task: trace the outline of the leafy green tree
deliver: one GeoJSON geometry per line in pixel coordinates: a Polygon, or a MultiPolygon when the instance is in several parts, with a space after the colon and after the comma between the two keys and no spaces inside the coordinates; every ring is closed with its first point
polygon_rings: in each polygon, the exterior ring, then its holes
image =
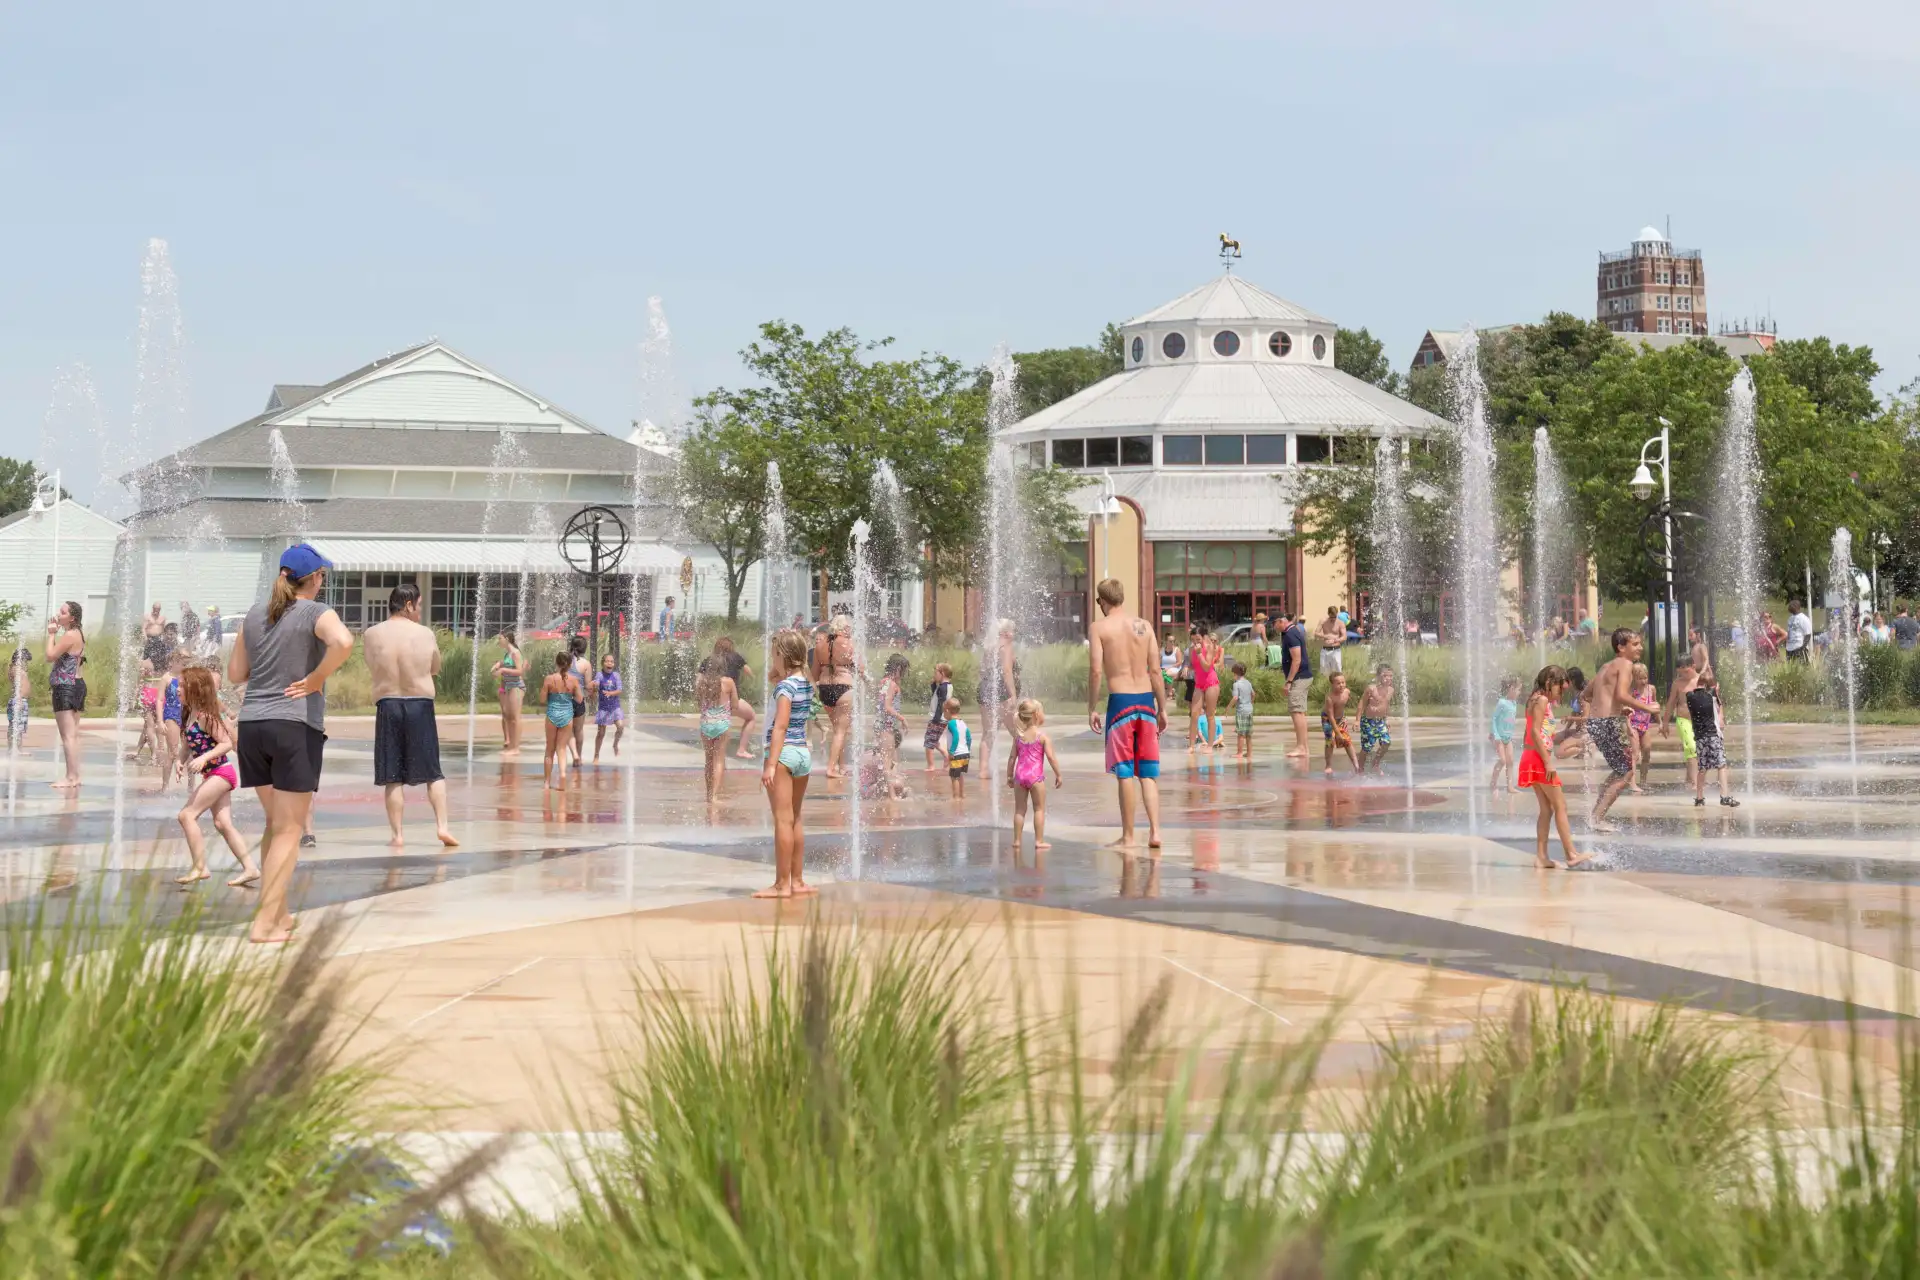
{"type": "Polygon", "coordinates": [[[728,622],[735,623],[748,569],[764,557],[769,490],[766,464],[769,459],[766,438],[742,419],[703,402],[696,410],[695,424],[683,442],[675,469],[663,476],[658,497],[693,536],[714,546],[722,561],[728,595],[728,622]]]}
{"type": "Polygon", "coordinates": [[[0,518],[29,508],[33,500],[36,472],[33,462],[0,456],[0,518]]]}
{"type": "Polygon", "coordinates": [[[1019,387],[1022,416],[1030,416],[1122,370],[1124,362],[1120,332],[1116,325],[1108,324],[1097,344],[1018,353],[1013,356],[1019,368],[1019,387]]]}
{"type": "Polygon", "coordinates": [[[1393,369],[1382,342],[1363,327],[1358,330],[1351,330],[1341,327],[1336,330],[1335,351],[1335,366],[1352,376],[1398,395],[1403,393],[1402,378],[1393,369]]]}
{"type": "Polygon", "coordinates": [[[1784,377],[1802,390],[1818,415],[1825,421],[1859,423],[1877,417],[1882,410],[1871,384],[1881,371],[1870,347],[1835,346],[1827,337],[1779,340],[1761,359],[1779,369],[1784,377]]]}

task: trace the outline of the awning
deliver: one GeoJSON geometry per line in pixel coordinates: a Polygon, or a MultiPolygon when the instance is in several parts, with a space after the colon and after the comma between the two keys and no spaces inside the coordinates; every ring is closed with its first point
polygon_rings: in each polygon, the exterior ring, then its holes
{"type": "MultiPolygon", "coordinates": [[[[391,539],[316,537],[310,543],[342,571],[565,574],[575,572],[562,556],[557,545],[530,543],[523,539],[391,539]]],[[[679,571],[683,553],[659,543],[641,543],[631,546],[616,572],[660,575],[679,571]]]]}

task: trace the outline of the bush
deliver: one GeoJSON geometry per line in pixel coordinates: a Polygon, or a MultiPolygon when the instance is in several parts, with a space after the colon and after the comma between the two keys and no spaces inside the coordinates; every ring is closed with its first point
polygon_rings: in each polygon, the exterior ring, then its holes
{"type": "Polygon", "coordinates": [[[1818,657],[1805,662],[1796,662],[1779,659],[1765,665],[1766,689],[1770,702],[1809,705],[1822,702],[1824,664],[1818,657]]]}
{"type": "Polygon", "coordinates": [[[1891,644],[1864,645],[1858,654],[1859,703],[1860,709],[1891,710],[1904,706],[1907,663],[1900,651],[1891,644]]]}

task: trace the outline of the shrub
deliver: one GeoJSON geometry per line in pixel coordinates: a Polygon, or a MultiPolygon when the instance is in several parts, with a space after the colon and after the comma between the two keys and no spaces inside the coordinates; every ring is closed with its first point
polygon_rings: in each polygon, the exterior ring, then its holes
{"type": "Polygon", "coordinates": [[[1816,658],[1806,662],[1796,662],[1778,659],[1765,665],[1766,688],[1770,702],[1809,705],[1820,702],[1823,688],[1823,663],[1816,658]]]}
{"type": "Polygon", "coordinates": [[[1889,710],[1898,708],[1905,703],[1905,688],[1908,664],[1899,650],[1890,644],[1863,645],[1858,656],[1859,690],[1859,704],[1862,709],[1889,710]]]}

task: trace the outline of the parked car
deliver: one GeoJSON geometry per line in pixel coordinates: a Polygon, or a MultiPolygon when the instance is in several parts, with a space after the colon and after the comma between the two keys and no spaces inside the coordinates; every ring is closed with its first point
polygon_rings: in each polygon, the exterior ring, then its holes
{"type": "Polygon", "coordinates": [[[1253,623],[1249,621],[1227,625],[1217,629],[1216,635],[1221,645],[1252,644],[1253,623]]]}
{"type": "MultiPolygon", "coordinates": [[[[571,618],[564,614],[557,615],[544,626],[529,629],[523,640],[558,640],[576,635],[585,636],[589,634],[590,611],[582,610],[571,618]]],[[[599,630],[603,636],[610,636],[616,633],[623,638],[630,636],[624,611],[603,610],[598,614],[599,630]]],[[[651,633],[641,633],[644,638],[651,638],[651,633]]]]}

